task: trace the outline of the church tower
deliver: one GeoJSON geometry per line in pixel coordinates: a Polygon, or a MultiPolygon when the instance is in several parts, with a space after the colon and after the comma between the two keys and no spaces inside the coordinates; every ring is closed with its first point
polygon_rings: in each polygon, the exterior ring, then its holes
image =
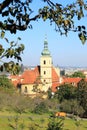
{"type": "Polygon", "coordinates": [[[44,89],[43,87],[44,91],[47,91],[49,87],[50,88],[52,85],[52,58],[50,54],[50,51],[48,49],[48,43],[46,37],[44,43],[44,48],[41,54],[40,61],[40,72],[41,80],[44,86],[43,85],[44,89]]]}

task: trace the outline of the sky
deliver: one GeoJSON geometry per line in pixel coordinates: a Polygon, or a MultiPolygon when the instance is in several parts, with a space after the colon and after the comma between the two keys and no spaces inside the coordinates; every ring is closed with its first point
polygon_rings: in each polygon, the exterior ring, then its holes
{"type": "MultiPolygon", "coordinates": [[[[23,32],[19,31],[18,31],[16,35],[11,34],[8,32],[6,33],[6,37],[11,40],[15,40],[18,38],[16,37],[21,37],[21,44],[22,42],[25,46],[25,49],[23,54],[22,57],[22,62],[24,65],[31,66],[36,66],[40,64],[40,59],[41,53],[43,49],[44,45],[45,35],[47,35],[48,47],[52,57],[53,61],[53,65],[56,66],[62,66],[83,67],[87,67],[87,41],[84,46],[82,44],[78,37],[77,33],[69,33],[67,37],[65,36],[60,36],[60,34],[54,30],[55,26],[54,25],[50,26],[50,24],[49,20],[48,20],[44,22],[43,20],[39,20],[39,21],[32,22],[33,29],[29,29],[23,32]]],[[[36,11],[39,6],[43,6],[43,2],[40,0],[36,0],[38,1],[33,0],[33,4],[31,5],[36,11]]],[[[66,5],[65,1],[67,1],[67,0],[53,0],[53,2],[59,2],[64,4],[65,5],[66,5]]],[[[79,23],[83,25],[83,22],[85,25],[87,20],[85,20],[87,19],[83,20],[79,23]]],[[[68,2],[69,3],[76,0],[68,0],[68,2]]],[[[76,22],[77,24],[77,21],[76,22]]]]}

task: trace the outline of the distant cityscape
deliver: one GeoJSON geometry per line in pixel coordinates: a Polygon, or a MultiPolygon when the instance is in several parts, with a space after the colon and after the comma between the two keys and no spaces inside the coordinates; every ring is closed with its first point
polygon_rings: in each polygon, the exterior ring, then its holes
{"type": "MultiPolygon", "coordinates": [[[[87,71],[87,67],[80,67],[74,66],[76,67],[72,66],[58,66],[60,69],[61,76],[62,75],[66,75],[66,74],[70,75],[74,73],[74,72],[81,71],[87,71]]],[[[27,66],[23,65],[24,69],[24,70],[28,69],[32,69],[31,70],[35,68],[35,66],[27,66]]],[[[57,68],[57,66],[55,67],[57,68]]]]}

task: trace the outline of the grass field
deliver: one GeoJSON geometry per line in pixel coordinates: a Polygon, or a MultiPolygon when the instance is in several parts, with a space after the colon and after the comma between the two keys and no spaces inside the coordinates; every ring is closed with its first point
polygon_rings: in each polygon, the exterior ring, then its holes
{"type": "MultiPolygon", "coordinates": [[[[0,130],[46,130],[48,122],[49,122],[49,116],[50,118],[49,114],[42,114],[42,115],[30,113],[26,112],[28,113],[24,113],[20,115],[18,114],[17,116],[17,113],[5,111],[0,111],[0,130]]],[[[64,120],[64,130],[87,130],[87,120],[82,120],[84,119],[79,120],[79,125],[75,123],[78,123],[75,120],[71,119],[70,119],[66,117],[64,120]]]]}

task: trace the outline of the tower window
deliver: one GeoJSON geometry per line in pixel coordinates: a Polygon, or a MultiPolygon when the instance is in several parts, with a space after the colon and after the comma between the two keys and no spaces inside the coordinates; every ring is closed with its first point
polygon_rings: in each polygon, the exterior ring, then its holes
{"type": "Polygon", "coordinates": [[[46,61],[44,59],[44,64],[46,64],[46,61]]]}
{"type": "Polygon", "coordinates": [[[44,71],[44,76],[46,73],[46,71],[44,71]]]}

